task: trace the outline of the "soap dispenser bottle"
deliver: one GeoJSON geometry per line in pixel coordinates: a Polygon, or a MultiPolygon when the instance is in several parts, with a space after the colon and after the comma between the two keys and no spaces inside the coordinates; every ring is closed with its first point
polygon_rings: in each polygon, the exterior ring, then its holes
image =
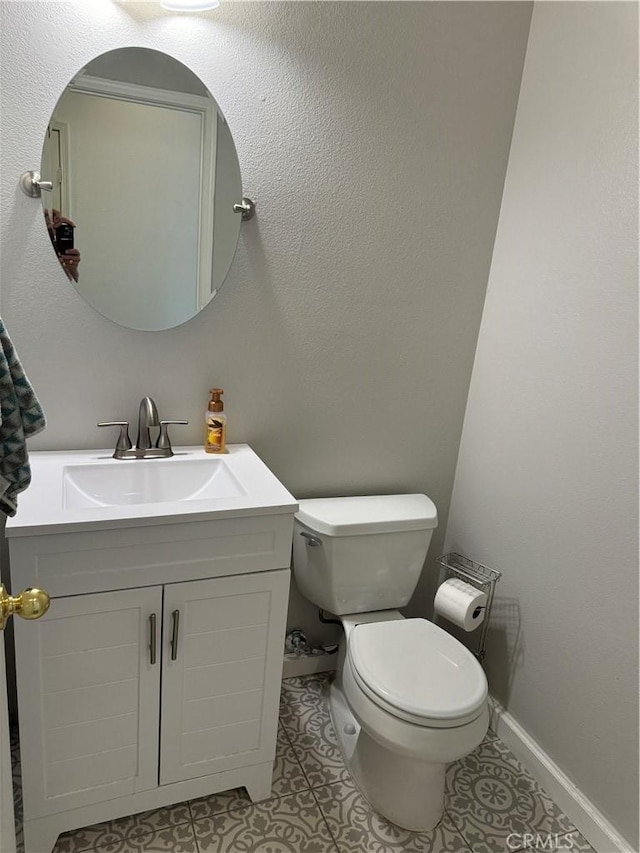
{"type": "Polygon", "coordinates": [[[218,388],[210,389],[211,399],[205,412],[205,431],[204,450],[209,453],[226,453],[226,423],[227,419],[223,409],[223,403],[220,398],[223,393],[223,389],[218,388]]]}

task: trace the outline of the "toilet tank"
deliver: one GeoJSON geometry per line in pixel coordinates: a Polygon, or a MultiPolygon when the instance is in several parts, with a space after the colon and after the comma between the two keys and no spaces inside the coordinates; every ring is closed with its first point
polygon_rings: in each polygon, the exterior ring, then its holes
{"type": "Polygon", "coordinates": [[[319,607],[337,615],[398,608],[408,604],[420,577],[433,530],[437,525],[437,508],[427,496],[420,494],[332,498],[301,500],[294,524],[293,567],[297,585],[304,596],[319,607]]]}

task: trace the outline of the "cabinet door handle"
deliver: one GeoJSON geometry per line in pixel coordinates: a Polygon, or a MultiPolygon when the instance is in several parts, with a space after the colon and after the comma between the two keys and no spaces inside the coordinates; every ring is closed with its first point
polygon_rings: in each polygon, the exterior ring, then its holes
{"type": "Polygon", "coordinates": [[[175,661],[177,659],[178,649],[178,638],[180,613],[177,609],[172,612],[172,621],[171,650],[171,660],[175,661]]]}
{"type": "Polygon", "coordinates": [[[155,665],[157,661],[157,618],[155,613],[151,613],[149,617],[150,643],[149,642],[150,662],[151,665],[155,665]]]}

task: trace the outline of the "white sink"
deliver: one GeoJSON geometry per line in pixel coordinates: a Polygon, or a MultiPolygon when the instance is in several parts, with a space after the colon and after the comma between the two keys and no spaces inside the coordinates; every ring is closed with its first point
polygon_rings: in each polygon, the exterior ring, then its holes
{"type": "Polygon", "coordinates": [[[99,506],[121,506],[150,503],[235,498],[247,493],[223,458],[178,459],[174,465],[172,459],[114,461],[114,464],[92,464],[68,465],[63,468],[63,503],[66,508],[83,508],[99,506]]]}
{"type": "Polygon", "coordinates": [[[166,459],[130,460],[114,460],[109,450],[35,452],[30,454],[32,485],[20,495],[17,515],[7,520],[7,537],[15,536],[170,523],[219,518],[294,512],[297,507],[296,501],[248,445],[229,445],[227,455],[215,456],[198,447],[174,448],[174,456],[166,459]]]}

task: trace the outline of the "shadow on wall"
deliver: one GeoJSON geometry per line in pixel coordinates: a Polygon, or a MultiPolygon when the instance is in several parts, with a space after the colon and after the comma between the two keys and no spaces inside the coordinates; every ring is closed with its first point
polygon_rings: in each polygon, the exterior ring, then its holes
{"type": "MultiPolygon", "coordinates": [[[[522,634],[520,605],[517,599],[500,598],[496,596],[493,601],[491,617],[486,638],[486,654],[483,664],[489,684],[489,693],[507,710],[517,669],[522,662],[524,651],[522,634]]],[[[475,631],[467,632],[440,616],[434,613],[433,622],[453,636],[474,653],[478,651],[482,626],[478,627],[475,631]]]]}
{"type": "Polygon", "coordinates": [[[521,622],[521,611],[518,599],[499,598],[495,597],[493,604],[490,625],[487,633],[485,667],[491,695],[507,710],[517,670],[522,664],[524,656],[524,647],[521,622]]]}

